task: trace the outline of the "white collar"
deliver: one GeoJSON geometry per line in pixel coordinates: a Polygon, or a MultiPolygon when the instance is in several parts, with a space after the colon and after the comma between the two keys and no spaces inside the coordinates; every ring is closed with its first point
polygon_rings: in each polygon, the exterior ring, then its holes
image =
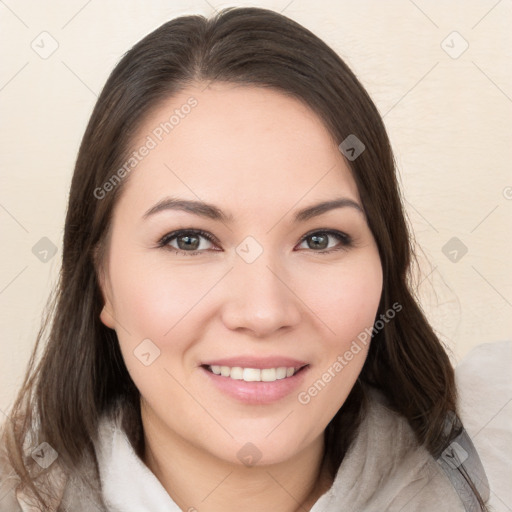
{"type": "Polygon", "coordinates": [[[109,512],[181,512],[181,509],[177,506],[155,475],[136,454],[124,431],[119,425],[119,416],[118,419],[102,419],[99,428],[99,442],[96,447],[104,502],[109,512]]]}

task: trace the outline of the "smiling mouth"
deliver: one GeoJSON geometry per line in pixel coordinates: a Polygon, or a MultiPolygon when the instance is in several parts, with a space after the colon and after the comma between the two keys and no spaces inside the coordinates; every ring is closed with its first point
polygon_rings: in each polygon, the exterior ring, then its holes
{"type": "Polygon", "coordinates": [[[202,365],[203,368],[212,373],[219,376],[234,380],[239,380],[247,382],[272,382],[285,379],[292,377],[310,365],[307,364],[300,367],[281,367],[260,369],[258,368],[251,368],[233,367],[213,365],[202,365]]]}

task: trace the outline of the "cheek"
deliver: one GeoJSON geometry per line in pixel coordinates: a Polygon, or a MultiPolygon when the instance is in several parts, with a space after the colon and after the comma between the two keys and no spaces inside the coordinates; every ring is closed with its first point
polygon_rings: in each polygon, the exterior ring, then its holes
{"type": "Polygon", "coordinates": [[[205,283],[201,288],[201,278],[194,272],[176,268],[172,269],[163,262],[127,253],[126,257],[117,259],[117,264],[110,272],[112,284],[115,291],[113,308],[118,326],[116,329],[120,347],[127,369],[141,394],[149,402],[159,397],[169,396],[170,390],[179,397],[179,388],[166,370],[174,375],[176,366],[181,360],[191,341],[190,333],[186,332],[188,318],[187,314],[207,290],[205,283]],[[144,356],[147,352],[149,355],[144,362],[144,356]]]}
{"type": "Polygon", "coordinates": [[[376,250],[367,252],[364,256],[356,255],[338,266],[327,266],[317,269],[314,280],[303,284],[306,296],[305,301],[322,321],[325,325],[326,343],[333,349],[341,350],[363,331],[374,323],[382,291],[382,271],[379,257],[376,250]]]}
{"type": "Polygon", "coordinates": [[[332,267],[325,271],[325,276],[318,272],[315,279],[317,293],[308,298],[317,305],[313,309],[328,327],[324,331],[322,356],[311,376],[297,395],[297,399],[303,409],[320,424],[327,424],[343,404],[354,385],[362,369],[368,352],[372,329],[380,300],[382,288],[382,271],[379,256],[375,251],[366,253],[365,257],[352,260],[334,271],[332,267]]]}
{"type": "Polygon", "coordinates": [[[162,341],[167,338],[166,333],[173,330],[186,316],[188,312],[207,290],[204,276],[198,275],[197,269],[171,268],[162,261],[149,261],[143,258],[128,258],[120,261],[112,275],[112,280],[116,291],[114,308],[117,320],[121,323],[126,322],[126,329],[136,337],[148,338],[162,341]]]}
{"type": "Polygon", "coordinates": [[[343,339],[347,335],[352,340],[361,332],[365,329],[372,326],[374,322],[381,296],[382,288],[382,276],[380,266],[367,267],[364,272],[347,275],[339,290],[335,308],[332,310],[332,319],[334,326],[334,330],[344,334],[343,339]]]}

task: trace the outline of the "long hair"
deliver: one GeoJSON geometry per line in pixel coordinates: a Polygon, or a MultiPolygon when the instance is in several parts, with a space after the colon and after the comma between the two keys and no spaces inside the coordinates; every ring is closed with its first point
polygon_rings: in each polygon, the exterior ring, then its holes
{"type": "Polygon", "coordinates": [[[119,403],[124,404],[124,427],[139,457],[143,452],[140,395],[124,364],[115,332],[101,324],[100,313],[104,304],[98,278],[111,225],[112,211],[129,176],[102,197],[97,192],[126,162],[134,136],[143,119],[163,101],[194,84],[220,81],[270,88],[302,101],[322,119],[334,140],[340,143],[353,134],[366,146],[359,158],[347,162],[357,185],[370,228],[378,247],[383,273],[383,290],[377,314],[378,318],[397,303],[403,307],[398,315],[373,335],[364,368],[347,399],[325,430],[325,462],[333,478],[360,424],[365,408],[365,385],[380,389],[394,410],[406,418],[421,445],[437,457],[448,440],[442,429],[448,413],[457,413],[454,372],[445,350],[414,297],[411,281],[411,267],[414,252],[397,181],[394,158],[381,116],[363,86],[341,58],[319,38],[291,19],[272,11],[258,8],[228,8],[209,19],[197,15],[183,16],[169,21],[145,37],[123,56],[109,77],[97,101],[81,143],[73,175],[66,218],[59,283],[36,342],[23,383],[5,426],[10,462],[24,485],[33,492],[45,510],[51,489],[40,492],[31,480],[35,461],[22,450],[28,439],[32,447],[45,440],[60,455],[55,462],[66,472],[74,471],[85,457],[95,460],[94,447],[100,417],[119,403]],[[42,342],[45,348],[40,358],[35,357],[42,342]]]}

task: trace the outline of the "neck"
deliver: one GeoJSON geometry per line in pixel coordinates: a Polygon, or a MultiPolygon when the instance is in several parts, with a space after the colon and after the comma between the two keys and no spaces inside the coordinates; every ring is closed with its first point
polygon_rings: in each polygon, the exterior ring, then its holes
{"type": "Polygon", "coordinates": [[[299,453],[293,455],[290,459],[275,464],[250,467],[221,459],[192,444],[160,424],[154,417],[148,418],[143,416],[145,447],[143,461],[156,476],[173,500],[182,510],[208,512],[226,511],[227,504],[238,510],[250,512],[269,510],[283,512],[309,511],[321,495],[327,491],[333,482],[322,462],[324,447],[322,435],[299,453]]]}

